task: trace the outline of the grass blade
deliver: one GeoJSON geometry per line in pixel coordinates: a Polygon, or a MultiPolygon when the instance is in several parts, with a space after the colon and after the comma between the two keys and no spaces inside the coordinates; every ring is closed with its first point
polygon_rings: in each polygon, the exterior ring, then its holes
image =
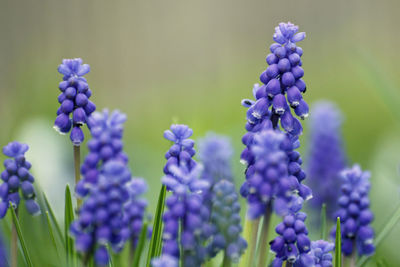
{"type": "Polygon", "coordinates": [[[53,211],[45,193],[43,193],[43,199],[44,197],[46,207],[50,216],[51,220],[53,223],[55,227],[57,234],[59,237],[62,243],[65,244],[64,237],[62,233],[61,228],[58,223],[56,219],[55,215],[53,211]]]}
{"type": "MultiPolygon", "coordinates": [[[[396,210],[393,214],[391,218],[388,220],[386,224],[376,237],[375,240],[374,244],[376,248],[378,247],[385,238],[396,225],[399,222],[400,218],[400,206],[398,206],[396,210]]],[[[366,262],[370,259],[370,257],[362,256],[357,262],[357,266],[364,266],[366,262]]]]}
{"type": "Polygon", "coordinates": [[[340,219],[338,216],[337,220],[336,231],[335,248],[335,267],[340,267],[342,266],[341,253],[341,230],[340,219]]]}
{"type": "Polygon", "coordinates": [[[73,265],[74,259],[74,244],[72,239],[69,235],[69,231],[70,225],[74,219],[74,213],[71,195],[69,185],[67,185],[65,191],[65,215],[64,219],[65,221],[64,226],[65,244],[67,260],[67,264],[68,266],[73,265]]]}
{"type": "Polygon", "coordinates": [[[14,209],[11,202],[10,203],[10,208],[14,225],[15,225],[18,237],[19,240],[23,251],[23,255],[27,264],[27,266],[32,267],[33,267],[33,265],[27,249],[26,243],[21,230],[19,221],[17,217],[14,209]]]}
{"type": "Polygon", "coordinates": [[[324,203],[322,204],[321,213],[321,238],[322,240],[326,240],[326,222],[327,224],[326,217],[326,204],[324,203]]]}
{"type": "Polygon", "coordinates": [[[153,226],[152,236],[151,239],[148,253],[146,267],[150,267],[151,259],[158,256],[161,250],[162,236],[162,216],[164,209],[164,205],[166,194],[166,189],[165,185],[162,185],[159,196],[158,200],[158,204],[156,209],[155,218],[153,226]]]}
{"type": "Polygon", "coordinates": [[[149,223],[145,222],[142,227],[138,242],[136,247],[134,256],[133,261],[133,267],[139,267],[139,265],[145,242],[146,242],[147,232],[148,224],[149,223]]]}
{"type": "Polygon", "coordinates": [[[59,256],[59,254],[58,249],[54,235],[54,232],[52,227],[50,218],[49,213],[50,212],[46,211],[46,217],[49,229],[50,236],[54,247],[56,251],[58,258],[59,256]]]}

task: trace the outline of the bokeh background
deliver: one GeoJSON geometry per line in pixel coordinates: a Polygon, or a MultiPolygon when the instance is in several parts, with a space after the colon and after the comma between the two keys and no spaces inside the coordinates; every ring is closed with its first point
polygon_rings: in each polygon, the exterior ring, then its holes
{"type": "MultiPolygon", "coordinates": [[[[400,202],[400,179],[399,175],[400,153],[400,115],[398,108],[400,101],[399,49],[400,39],[398,32],[400,3],[394,0],[278,1],[205,0],[199,1],[159,0],[137,1],[56,1],[52,0],[26,1],[0,0],[0,142],[2,146],[15,139],[29,143],[31,149],[26,157],[33,163],[33,172],[39,185],[46,193],[61,219],[65,183],[73,183],[72,148],[68,137],[57,134],[52,128],[57,108],[58,84],[62,77],[56,70],[63,58],[80,57],[92,66],[87,78],[93,93],[92,98],[98,108],[120,109],[128,115],[125,134],[125,149],[130,157],[130,165],[134,175],[146,178],[149,184],[149,211],[154,212],[164,161],[163,155],[170,144],[162,138],[162,133],[173,122],[185,123],[193,127],[195,140],[209,131],[229,135],[236,150],[233,164],[237,186],[244,180],[243,169],[238,160],[242,145],[240,139],[244,133],[245,109],[240,106],[241,99],[251,97],[252,86],[266,67],[265,60],[275,27],[280,21],[292,21],[308,34],[301,45],[304,51],[303,62],[308,89],[305,98],[309,104],[324,98],[336,102],[345,115],[343,133],[349,159],[372,171],[372,209],[376,215],[374,226],[378,233],[400,202]]],[[[400,259],[397,249],[400,230],[398,225],[379,247],[370,265],[383,258],[390,266],[396,266],[400,259]]],[[[46,241],[46,232],[29,234],[27,243],[46,241]]],[[[27,216],[23,224],[24,232],[32,232],[31,224],[41,224],[27,216]]],[[[307,127],[305,127],[301,148],[307,165],[307,127]]],[[[46,252],[38,249],[33,257],[36,262],[46,256],[46,252]]]]}

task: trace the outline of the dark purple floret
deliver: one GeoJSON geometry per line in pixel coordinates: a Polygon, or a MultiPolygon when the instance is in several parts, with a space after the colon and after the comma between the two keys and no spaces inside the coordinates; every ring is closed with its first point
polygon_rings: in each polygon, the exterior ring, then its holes
{"type": "Polygon", "coordinates": [[[29,170],[31,168],[31,164],[26,160],[25,155],[29,148],[27,144],[24,144],[14,141],[3,147],[3,153],[10,158],[4,160],[4,165],[5,169],[1,174],[1,178],[3,182],[0,186],[0,218],[4,218],[11,202],[14,209],[18,208],[22,196],[24,200],[26,209],[30,214],[35,215],[40,214],[40,208],[35,199],[36,195],[33,185],[34,179],[29,170]]]}
{"type": "Polygon", "coordinates": [[[58,69],[59,73],[63,74],[63,81],[58,85],[61,93],[58,97],[58,102],[60,103],[60,107],[57,111],[57,115],[54,126],[55,129],[62,134],[65,134],[71,131],[70,138],[74,146],[80,146],[84,139],[84,135],[81,126],[87,123],[87,120],[94,111],[96,107],[89,99],[92,94],[86,80],[83,76],[89,72],[90,68],[88,64],[82,64],[82,59],[78,58],[74,59],[64,59],[58,69]]]}
{"type": "MultiPolygon", "coordinates": [[[[370,188],[370,173],[362,171],[359,165],[354,165],[353,167],[345,170],[341,173],[342,183],[340,195],[337,202],[339,207],[335,214],[335,217],[340,217],[342,234],[342,252],[347,256],[351,255],[356,248],[359,255],[372,255],[375,251],[375,247],[373,243],[374,231],[371,226],[374,217],[369,208],[369,199],[368,195],[370,188]]],[[[332,236],[335,237],[335,229],[332,229],[332,236]]]]}

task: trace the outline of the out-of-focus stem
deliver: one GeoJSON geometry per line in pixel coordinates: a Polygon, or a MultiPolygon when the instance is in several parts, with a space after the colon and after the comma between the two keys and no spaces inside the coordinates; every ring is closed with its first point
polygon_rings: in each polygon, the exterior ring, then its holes
{"type": "Polygon", "coordinates": [[[222,267],[231,267],[231,261],[228,256],[225,250],[224,254],[223,263],[222,262],[222,267]]]}
{"type": "MultiPolygon", "coordinates": [[[[18,265],[18,237],[16,227],[14,223],[12,224],[12,228],[11,251],[11,267],[17,267],[18,265]]],[[[18,208],[16,208],[15,211],[16,216],[18,217],[18,208]]],[[[12,208],[14,207],[9,207],[12,208]]]]}
{"type": "Polygon", "coordinates": [[[267,259],[268,251],[267,246],[268,248],[268,234],[271,217],[272,213],[271,204],[269,204],[263,217],[263,222],[261,230],[259,246],[259,255],[257,267],[265,267],[267,259]]]}
{"type": "MultiPolygon", "coordinates": [[[[80,180],[80,146],[75,146],[74,144],[73,148],[74,152],[74,165],[75,181],[75,185],[77,185],[80,180]]],[[[80,207],[82,200],[78,198],[77,199],[77,204],[78,208],[80,207]]]]}
{"type": "Polygon", "coordinates": [[[251,220],[247,218],[246,218],[245,222],[244,231],[244,237],[248,243],[248,247],[244,254],[239,263],[239,267],[253,267],[253,263],[254,261],[257,242],[258,232],[259,225],[260,219],[251,220]]]}

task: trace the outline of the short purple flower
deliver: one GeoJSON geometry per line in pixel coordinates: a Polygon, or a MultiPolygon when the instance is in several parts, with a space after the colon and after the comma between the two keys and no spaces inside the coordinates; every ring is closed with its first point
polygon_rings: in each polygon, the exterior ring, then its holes
{"type": "MultiPolygon", "coordinates": [[[[340,217],[342,234],[342,252],[347,256],[351,255],[356,246],[359,255],[372,255],[375,251],[375,247],[373,243],[374,231],[370,225],[374,218],[373,214],[369,208],[370,203],[368,195],[370,188],[370,173],[362,171],[359,165],[354,165],[353,167],[345,170],[340,174],[343,182],[341,188],[341,193],[337,201],[339,208],[335,214],[335,217],[340,217]]],[[[335,227],[331,232],[333,238],[335,235],[335,227]]]]}
{"type": "MultiPolygon", "coordinates": [[[[331,253],[334,249],[334,244],[326,241],[324,240],[319,240],[315,241],[311,241],[311,249],[309,253],[310,254],[314,261],[314,265],[311,266],[320,267],[329,267],[333,266],[332,264],[332,260],[333,258],[331,253]]],[[[294,266],[297,267],[307,267],[312,265],[305,265],[300,262],[296,262],[294,266]]]]}
{"type": "Polygon", "coordinates": [[[24,200],[26,209],[30,214],[35,215],[40,214],[40,208],[35,200],[36,196],[35,190],[33,186],[34,178],[29,171],[31,164],[26,159],[24,154],[29,148],[27,144],[24,144],[14,141],[3,147],[3,153],[10,158],[4,160],[4,165],[5,169],[1,174],[1,178],[3,182],[0,186],[0,218],[4,218],[9,207],[9,202],[17,209],[20,203],[21,195],[24,200]]]}
{"type": "Polygon", "coordinates": [[[95,104],[89,100],[92,93],[88,86],[87,81],[83,76],[89,72],[90,68],[88,64],[82,64],[82,59],[77,58],[75,59],[64,59],[58,69],[59,73],[63,74],[63,81],[58,85],[61,92],[61,94],[57,97],[61,107],[57,110],[57,116],[54,125],[55,129],[62,134],[65,134],[71,131],[70,136],[73,145],[80,146],[84,139],[84,135],[81,127],[85,124],[92,113],[96,108],[95,104]]]}

